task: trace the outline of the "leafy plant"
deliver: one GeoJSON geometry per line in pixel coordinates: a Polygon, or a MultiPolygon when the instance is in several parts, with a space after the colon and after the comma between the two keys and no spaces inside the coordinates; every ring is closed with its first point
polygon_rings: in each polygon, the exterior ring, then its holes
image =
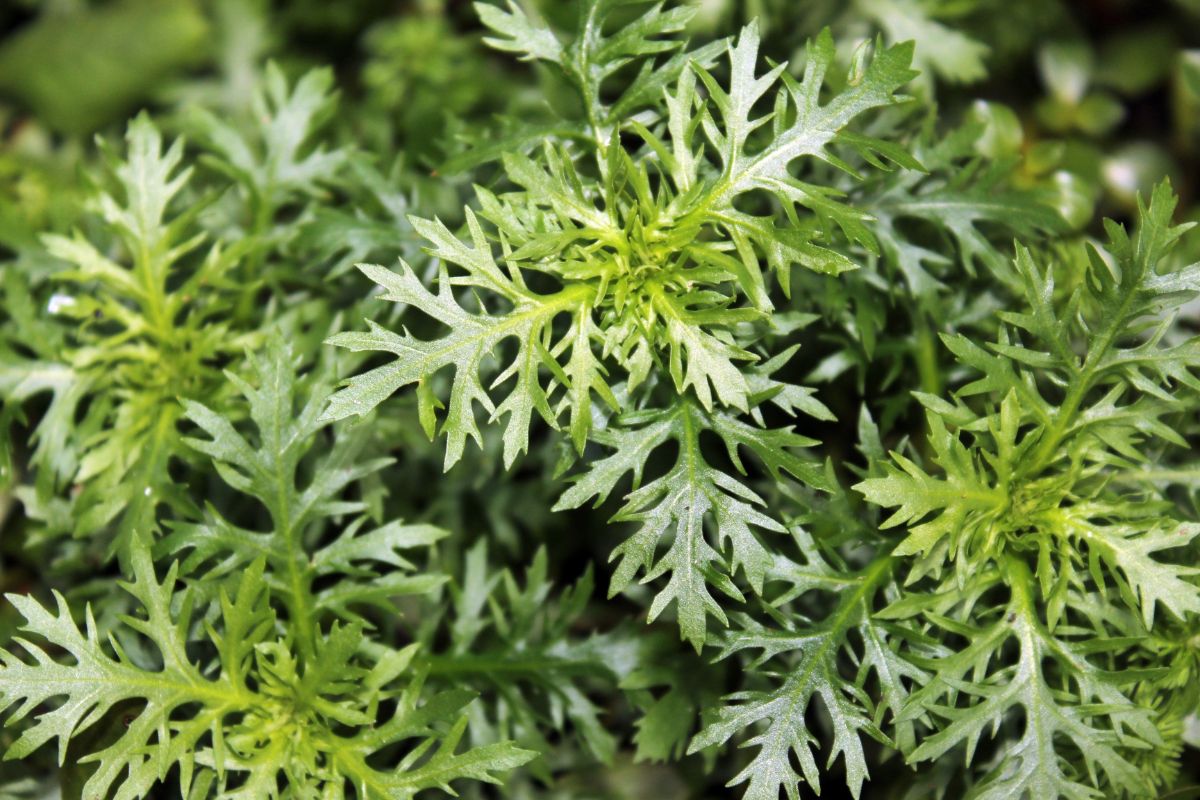
{"type": "Polygon", "coordinates": [[[213,438],[188,442],[214,458],[217,472],[234,488],[256,497],[268,510],[274,529],[265,534],[239,528],[216,513],[204,524],[180,526],[162,545],[191,551],[182,568],[189,574],[216,554],[221,562],[201,574],[207,580],[233,573],[215,593],[180,587],[177,563],[158,581],[147,544],[137,539],[131,547],[133,581],[123,585],[139,606],[105,642],[89,608],[81,631],[61,594],[54,612],[28,598],[10,597],[26,621],[22,629],[71,654],[74,665],[56,664],[42,646],[21,640],[30,661],[5,652],[1,669],[4,706],[15,707],[17,720],[54,696],[66,698],[54,711],[41,714],[11,747],[10,756],[23,757],[51,739],[58,739],[60,764],[71,741],[115,708],[137,701],[140,710],[125,719],[125,731],[111,744],[87,755],[97,765],[83,791],[94,796],[142,797],[176,765],[180,791],[251,797],[278,797],[282,780],[289,793],[342,793],[350,786],[363,797],[409,798],[425,787],[447,787],[454,779],[494,780],[494,773],[526,762],[533,754],[504,742],[456,752],[468,721],[458,713],[472,696],[458,689],[421,698],[427,672],[412,665],[417,648],[368,647],[359,607],[391,607],[392,597],[434,589],[442,580],[437,574],[405,575],[416,567],[399,553],[433,544],[446,533],[430,526],[391,523],[363,533],[365,518],[355,519],[341,534],[309,552],[306,539],[327,516],[361,513],[363,504],[335,499],[344,487],[381,465],[378,461],[352,466],[353,442],[334,450],[317,466],[313,482],[299,492],[295,472],[321,424],[315,421],[325,396],[316,392],[294,420],[294,363],[278,342],[267,356],[253,358],[258,387],[229,374],[246,398],[261,441],[254,449],[225,418],[195,402],[186,411],[213,438]],[[383,772],[367,762],[380,751],[411,743],[392,757],[397,768],[383,772]],[[322,591],[315,591],[314,582],[322,575],[345,576],[322,591]],[[188,656],[198,640],[209,653],[202,662],[188,656]],[[397,571],[378,578],[369,564],[396,566],[397,571]]]}
{"type": "Polygon", "coordinates": [[[859,797],[1044,799],[1184,797],[1195,791],[1200,701],[1200,325],[1200,239],[1195,234],[1195,12],[1186,1],[1147,8],[1110,4],[1094,19],[1063,3],[981,0],[476,2],[276,4],[222,0],[170,12],[124,1],[0,8],[0,86],[18,87],[0,110],[0,260],[0,798],[513,798],[517,800],[859,797]],[[96,73],[85,99],[77,75],[74,52],[96,73]],[[122,144],[105,121],[130,111],[122,144]]]}
{"type": "MultiPolygon", "coordinates": [[[[212,242],[199,258],[195,253],[206,241],[195,220],[204,206],[194,200],[185,212],[173,212],[191,177],[191,168],[180,168],[184,143],[178,140],[164,151],[161,133],[144,115],[129,124],[127,159],[111,158],[114,191],[100,193],[94,200],[110,240],[98,245],[81,234],[45,236],[47,253],[72,265],[55,273],[54,280],[65,288],[51,296],[47,310],[73,321],[75,330],[45,339],[24,339],[36,357],[12,361],[5,372],[6,394],[16,401],[50,390],[55,400],[41,422],[32,464],[39,469],[38,493],[44,501],[69,481],[81,488],[67,533],[87,535],[105,530],[116,519],[116,536],[108,551],[119,551],[134,539],[148,537],[157,524],[155,506],[173,491],[166,464],[181,448],[176,428],[179,396],[201,396],[222,389],[215,363],[251,340],[229,323],[237,285],[233,271],[240,249],[225,249],[212,242]]],[[[23,290],[16,276],[12,293],[23,290]]]]}
{"type": "Polygon", "coordinates": [[[1015,705],[1025,712],[1022,736],[1002,745],[1002,765],[977,786],[982,797],[1029,793],[1084,797],[1100,790],[1145,793],[1151,789],[1132,761],[1136,749],[1163,745],[1153,709],[1139,706],[1127,692],[1156,675],[1129,668],[1141,641],[1164,614],[1181,623],[1200,611],[1200,591],[1189,579],[1196,570],[1169,557],[1186,551],[1200,529],[1176,515],[1170,505],[1114,477],[1145,462],[1155,439],[1181,446],[1186,442],[1161,418],[1195,404],[1197,340],[1163,343],[1174,309],[1200,292],[1198,265],[1162,270],[1160,266],[1186,226],[1170,226],[1176,200],[1165,182],[1139,211],[1139,226],[1132,236],[1110,220],[1106,253],[1091,247],[1083,276],[1064,298],[1056,299],[1054,275],[1037,266],[1029,250],[1018,250],[1015,266],[1025,306],[1021,312],[1005,312],[998,339],[986,349],[957,335],[945,342],[979,377],[957,390],[955,403],[925,395],[935,475],[898,453],[884,475],[857,485],[870,502],[897,509],[883,527],[909,523],[909,534],[892,552],[913,559],[908,602],[890,615],[921,618],[932,636],[966,637],[967,645],[941,660],[933,680],[912,696],[900,719],[930,719],[938,730],[911,753],[913,760],[934,758],[961,742],[970,754],[986,728],[998,729],[1015,705]],[[981,414],[967,404],[976,396],[988,402],[981,414]],[[1009,594],[1006,602],[980,602],[998,591],[1009,594]],[[925,597],[916,588],[932,585],[925,597]]]}
{"type": "MultiPolygon", "coordinates": [[[[706,616],[725,617],[705,583],[740,598],[726,574],[744,568],[752,586],[760,587],[767,554],[748,526],[778,531],[783,527],[752,507],[761,500],[732,475],[711,470],[699,454],[699,431],[712,430],[725,440],[733,464],[742,471],[738,447],[749,447],[776,478],[786,472],[821,488],[825,476],[789,449],[817,444],[786,429],[765,430],[718,409],[747,413],[764,401],[829,419],[828,412],[802,389],[769,378],[787,356],[756,369],[739,363],[761,360],[746,347],[758,340],[773,308],[764,273],[774,274],[786,293],[793,263],[833,275],[855,266],[821,241],[835,225],[857,243],[874,246],[857,213],[818,188],[790,177],[788,165],[800,158],[837,160],[827,148],[835,144],[916,166],[906,155],[881,141],[842,129],[862,112],[891,103],[895,90],[909,78],[907,48],[883,50],[850,77],[853,86],[823,106],[816,102],[835,53],[828,35],[811,44],[804,80],[787,79],[781,66],[757,77],[758,32],[750,25],[727,51],[731,74],[728,91],[700,66],[686,72],[665,97],[666,113],[659,133],[636,124],[643,147],[632,155],[597,122],[592,129],[596,145],[580,155],[592,163],[577,165],[567,150],[547,145],[541,164],[519,154],[505,156],[505,171],[521,191],[500,195],[480,190],[481,209],[504,248],[501,268],[481,222],[468,209],[469,245],[440,223],[413,219],[413,226],[431,243],[430,254],[464,271],[461,277],[441,271],[437,295],[429,291],[406,263],[399,272],[366,265],[363,273],[385,288],[384,299],[409,304],[451,328],[445,337],[429,340],[372,325],[370,333],[340,333],[329,341],[356,351],[383,350],[399,360],[353,378],[330,402],[331,419],[368,412],[399,388],[418,383],[422,426],[431,434],[439,422],[431,378],[450,364],[456,371],[441,429],[447,435],[446,467],[458,462],[468,437],[480,441],[475,404],[506,420],[504,458],[509,466],[527,449],[534,412],[554,428],[565,414],[571,442],[581,453],[593,432],[593,396],[618,417],[599,441],[619,450],[611,460],[599,462],[559,503],[565,509],[608,495],[625,471],[638,483],[651,450],[671,438],[680,445],[676,469],[636,493],[619,517],[647,522],[626,546],[610,592],[620,592],[641,568],[652,578],[670,572],[671,580],[649,612],[651,619],[675,601],[682,632],[699,650],[704,641],[706,616]],[[511,392],[496,404],[479,377],[484,360],[509,337],[519,345],[492,385],[512,384],[511,392]],[[768,191],[789,210],[782,220],[738,211],[735,199],[751,191],[768,191]],[[504,308],[470,311],[452,293],[455,284],[489,292],[504,308]],[[777,81],[769,138],[750,147],[751,134],[769,121],[752,110],[777,81]],[[709,515],[719,543],[731,540],[734,552],[727,565],[705,539],[703,519],[709,515]],[[530,289],[524,272],[552,277],[558,288],[547,294],[530,289]],[[661,560],[655,557],[658,540],[668,528],[675,532],[675,545],[661,560]],[[701,130],[718,156],[711,164],[696,137],[701,130]],[[624,441],[620,429],[644,423],[627,434],[639,441],[639,454],[624,441]],[[698,81],[709,89],[709,102],[697,96],[698,81]],[[593,180],[580,171],[583,165],[596,167],[593,180]]],[[[516,11],[503,17],[485,14],[485,22],[520,38],[502,45],[580,72],[516,11]]],[[[645,19],[610,42],[576,42],[583,50],[652,53],[659,46],[621,38],[642,35],[645,19]]],[[[603,69],[593,78],[577,73],[585,104],[594,103],[603,69]]],[[[671,17],[659,17],[652,34],[668,31],[671,17]]]]}

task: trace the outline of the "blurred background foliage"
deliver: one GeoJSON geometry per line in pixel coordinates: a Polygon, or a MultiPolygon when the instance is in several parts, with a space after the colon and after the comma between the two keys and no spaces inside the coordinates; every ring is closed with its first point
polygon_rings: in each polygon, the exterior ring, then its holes
{"type": "MultiPolygon", "coordinates": [[[[172,114],[196,103],[232,115],[249,113],[256,79],[268,57],[294,76],[310,66],[333,66],[344,99],[335,122],[338,137],[374,154],[403,153],[410,182],[417,183],[499,119],[529,120],[543,104],[557,102],[550,74],[486,50],[471,3],[440,0],[366,0],[270,2],[251,0],[12,0],[0,6],[0,119],[4,134],[0,173],[4,189],[3,237],[7,246],[21,239],[21,228],[58,227],[70,221],[79,160],[93,134],[113,130],[141,107],[172,114]]],[[[980,112],[992,119],[991,148],[1026,152],[1031,175],[1058,171],[1075,221],[1092,220],[1092,209],[1119,214],[1130,209],[1133,196],[1163,174],[1170,175],[1188,203],[1193,197],[1200,147],[1200,37],[1196,0],[808,0],[697,0],[692,32],[704,39],[727,35],[751,18],[764,27],[764,51],[773,59],[798,61],[804,40],[828,24],[845,43],[881,34],[888,41],[917,40],[918,90],[936,100],[943,124],[980,112]]],[[[555,0],[525,0],[564,29],[573,25],[574,4],[555,0]]]]}
{"type": "MultiPolygon", "coordinates": [[[[350,265],[359,260],[428,262],[404,216],[410,208],[457,224],[473,183],[500,180],[481,153],[496,141],[536,143],[547,108],[571,102],[552,71],[489,51],[471,4],[441,0],[8,0],[0,4],[0,282],[7,286],[0,324],[17,312],[16,296],[44,307],[53,292],[47,276],[60,267],[38,242],[40,233],[88,227],[89,178],[101,157],[92,138],[118,139],[129,116],[149,108],[169,134],[204,141],[211,116],[244,130],[253,129],[257,93],[271,60],[293,81],[312,67],[332,67],[338,99],[321,128],[325,149],[344,148],[349,155],[335,175],[315,188],[322,204],[282,203],[273,221],[283,232],[263,274],[275,268],[296,305],[296,345],[309,363],[340,356],[321,352],[322,332],[362,316],[354,306],[369,285],[350,265]]],[[[1044,190],[1081,241],[1097,230],[1100,214],[1127,220],[1140,193],[1167,174],[1182,197],[1185,217],[1200,217],[1200,1],[1184,0],[699,0],[692,33],[705,40],[731,34],[749,19],[760,20],[766,56],[801,67],[803,41],[828,25],[843,45],[878,35],[890,43],[915,38],[920,76],[912,90],[937,105],[940,132],[974,124],[973,154],[1015,163],[1015,183],[1044,190]]],[[[592,563],[601,564],[619,535],[601,513],[551,514],[564,448],[548,436],[507,476],[501,476],[498,436],[452,473],[443,476],[441,446],[427,441],[410,410],[377,421],[398,462],[377,478],[390,515],[442,523],[455,535],[443,556],[453,566],[466,563],[479,540],[490,541],[489,558],[522,574],[544,544],[557,586],[571,585],[592,563]]],[[[684,760],[670,767],[654,763],[674,754],[641,746],[633,733],[607,766],[563,740],[561,757],[512,782],[513,798],[678,798],[727,796],[720,774],[707,781],[684,760]]],[[[64,566],[56,579],[25,545],[50,523],[21,511],[12,490],[22,459],[4,433],[11,424],[27,432],[40,412],[36,406],[5,405],[0,423],[0,589],[25,591],[42,581],[78,581],[78,567],[64,566]]],[[[896,407],[880,415],[885,425],[915,414],[899,364],[853,365],[836,332],[828,333],[829,348],[801,355],[810,379],[829,382],[844,435],[819,437],[851,452],[863,381],[895,385],[896,407]]],[[[669,638],[669,659],[690,659],[693,686],[665,686],[652,668],[622,678],[633,706],[663,702],[638,726],[659,726],[657,739],[685,739],[699,701],[728,689],[727,665],[708,665],[669,638]]],[[[909,771],[892,761],[897,780],[875,774],[868,797],[925,797],[909,771]]],[[[586,628],[607,627],[637,612],[644,597],[594,604],[586,628]]],[[[561,0],[523,0],[555,25],[572,26],[575,4],[561,0]]],[[[987,326],[978,309],[929,309],[947,324],[987,326]]],[[[632,728],[633,714],[624,701],[608,700],[608,729],[632,728]]],[[[876,323],[879,334],[911,320],[887,315],[876,323]]],[[[0,611],[0,642],[13,625],[11,609],[0,611]]],[[[1184,258],[1200,259],[1200,236],[1184,258]]],[[[1191,309],[1185,324],[1196,325],[1200,309],[1191,309]]],[[[206,214],[226,213],[219,201],[206,214]]]]}

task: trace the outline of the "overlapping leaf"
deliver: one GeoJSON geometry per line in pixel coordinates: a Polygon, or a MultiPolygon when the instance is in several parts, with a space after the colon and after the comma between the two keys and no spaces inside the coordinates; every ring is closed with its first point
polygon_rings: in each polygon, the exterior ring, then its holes
{"type": "Polygon", "coordinates": [[[909,757],[913,760],[934,759],[964,742],[969,759],[984,735],[1001,729],[1015,708],[1023,711],[1024,727],[1003,742],[1000,764],[977,785],[971,795],[982,798],[1033,797],[1097,798],[1103,796],[1097,786],[1138,795],[1150,792],[1150,785],[1133,762],[1139,749],[1160,744],[1151,711],[1134,703],[1123,688],[1137,677],[1114,674],[1089,663],[1085,643],[1054,635],[1043,625],[1033,591],[1035,584],[1023,563],[1014,559],[975,581],[968,591],[952,590],[953,594],[972,599],[1003,575],[1012,592],[1008,606],[988,611],[985,619],[964,623],[936,616],[944,630],[966,637],[967,645],[952,655],[940,658],[930,683],[912,695],[902,719],[913,720],[930,713],[944,723],[940,731],[924,739],[909,757]],[[1010,664],[1002,656],[1007,642],[1015,643],[1016,655],[1010,664]]]}
{"type": "MultiPolygon", "coordinates": [[[[737,629],[720,637],[721,659],[752,650],[760,653],[748,663],[750,668],[770,676],[771,688],[746,690],[727,697],[717,716],[691,743],[691,752],[725,742],[747,730],[758,731],[741,746],[756,748],[756,754],[729,785],[747,784],[743,797],[753,800],[776,799],[782,790],[789,798],[798,798],[802,781],[820,793],[820,771],[812,749],[820,746],[819,733],[809,727],[811,708],[818,699],[828,717],[833,738],[827,764],[841,756],[845,762],[848,788],[857,798],[869,773],[861,737],[865,735],[884,742],[890,741],[880,727],[884,710],[895,720],[903,712],[910,688],[925,681],[927,673],[900,655],[890,626],[874,619],[877,597],[891,580],[892,558],[884,554],[860,573],[840,577],[838,602],[826,618],[814,622],[780,615],[767,626],[748,617],[740,620],[737,629]],[[881,687],[881,697],[876,701],[863,686],[873,672],[881,687]],[[852,664],[853,676],[844,675],[844,662],[852,664]]],[[[911,725],[903,723],[899,735],[911,743],[911,725]]],[[[808,569],[823,565],[818,556],[808,569]]]]}
{"type": "Polygon", "coordinates": [[[1048,594],[1055,585],[1052,620],[1061,612],[1062,594],[1075,573],[1074,553],[1089,553],[1097,582],[1131,587],[1121,593],[1149,623],[1163,595],[1153,587],[1173,587],[1167,607],[1180,616],[1200,611],[1200,589],[1189,580],[1192,570],[1150,556],[1170,549],[1169,540],[1183,548],[1197,534],[1192,526],[1172,517],[1169,506],[1116,492],[1104,480],[1109,471],[1142,461],[1145,444],[1155,439],[1180,446],[1184,441],[1161,419],[1164,415],[1197,406],[1194,341],[1163,345],[1160,332],[1145,336],[1148,316],[1166,312],[1200,291],[1196,266],[1161,275],[1156,268],[1185,228],[1169,225],[1175,202],[1165,183],[1141,211],[1138,229],[1132,237],[1114,223],[1109,225],[1109,259],[1093,249],[1086,285],[1058,301],[1051,272],[1039,270],[1028,250],[1019,250],[1015,262],[1029,310],[1001,315],[1017,334],[1005,333],[987,351],[960,335],[946,340],[954,354],[982,376],[958,389],[958,405],[935,397],[921,397],[929,410],[930,442],[939,476],[897,453],[885,476],[867,479],[856,487],[873,503],[898,509],[884,526],[910,523],[909,534],[896,553],[920,556],[920,572],[938,572],[941,561],[953,558],[960,569],[973,569],[1004,550],[1034,548],[1039,552],[1039,575],[1048,594]],[[979,395],[1000,401],[989,414],[978,415],[962,401],[979,395]],[[1110,575],[1102,582],[1096,564],[1106,564],[1110,575]],[[969,446],[951,426],[971,432],[969,446]]]}
{"type": "Polygon", "coordinates": [[[855,488],[874,504],[897,509],[882,526],[909,525],[895,555],[914,557],[908,579],[915,589],[887,614],[923,619],[936,639],[954,643],[955,652],[926,663],[933,678],[908,701],[902,720],[932,724],[933,731],[907,755],[914,761],[939,758],[962,747],[969,762],[988,729],[995,735],[1018,708],[1025,723],[999,740],[995,766],[983,775],[970,796],[1094,798],[1119,793],[1148,794],[1163,775],[1137,753],[1162,746],[1155,716],[1166,726],[1170,712],[1141,706],[1131,688],[1156,676],[1127,667],[1123,678],[1112,666],[1129,663],[1146,632],[1200,616],[1200,573],[1182,557],[1200,532],[1196,525],[1181,518],[1175,503],[1112,477],[1137,472],[1153,447],[1186,444],[1164,417],[1197,409],[1195,341],[1164,340],[1172,309],[1200,292],[1196,265],[1159,272],[1184,228],[1170,225],[1176,199],[1164,183],[1140,209],[1134,234],[1109,221],[1107,251],[1091,249],[1083,279],[1067,293],[1056,290],[1054,270],[1039,268],[1029,250],[1019,248],[1015,261],[1023,310],[1000,314],[1006,326],[986,350],[960,334],[945,341],[973,378],[958,390],[955,402],[925,394],[932,465],[898,454],[855,488]],[[1011,594],[1003,610],[982,598],[1002,583],[1011,594]],[[1090,607],[1091,597],[1104,598],[1103,611],[1090,607]],[[937,582],[928,595],[919,586],[932,578],[937,582]]]}
{"type": "Polygon", "coordinates": [[[395,520],[364,530],[369,521],[361,516],[310,555],[311,542],[325,531],[328,518],[363,513],[364,503],[341,499],[344,488],[388,464],[390,459],[361,459],[362,439],[352,435],[340,437],[327,454],[313,463],[313,477],[303,488],[299,485],[300,464],[313,446],[314,435],[328,424],[319,418],[328,394],[318,386],[299,409],[295,359],[277,338],[266,353],[249,355],[257,387],[231,372],[227,377],[246,397],[259,440],[254,446],[227,419],[194,400],[186,404],[186,415],[211,438],[188,438],[187,444],[212,458],[217,472],[234,489],[257,500],[268,513],[272,527],[266,531],[249,530],[236,525],[210,505],[203,523],[175,523],[172,533],[161,541],[160,552],[187,553],[183,566],[189,572],[203,568],[206,575],[217,576],[243,568],[261,557],[267,562],[272,593],[285,604],[302,650],[312,652],[312,631],[330,615],[356,620],[356,609],[378,605],[388,609],[396,596],[428,591],[443,581],[439,575],[413,574],[417,568],[400,553],[430,547],[447,533],[431,525],[405,525],[395,520]]]}
{"type": "Polygon", "coordinates": [[[178,587],[175,568],[159,583],[146,548],[135,543],[133,582],[125,586],[145,615],[125,618],[121,636],[104,641],[89,610],[85,630],[79,629],[60,595],[56,613],[27,597],[9,596],[25,619],[25,631],[48,642],[47,647],[20,640],[31,661],[0,650],[0,707],[16,709],[9,722],[22,718],[55,698],[65,698],[51,710],[42,712],[5,755],[22,758],[52,739],[58,742],[60,763],[72,739],[98,724],[127,700],[139,703],[115,741],[84,757],[96,766],[83,790],[91,796],[112,796],[121,800],[144,797],[176,770],[185,797],[194,786],[212,786],[221,796],[267,798],[281,797],[281,779],[288,794],[345,793],[351,786],[365,798],[406,800],[427,787],[448,790],[455,779],[496,781],[496,774],[524,763],[533,755],[505,742],[458,752],[467,717],[457,715],[471,694],[450,691],[420,700],[423,680],[419,673],[394,688],[411,663],[414,649],[391,651],[364,665],[356,654],[362,631],[358,626],[331,627],[326,634],[314,628],[319,644],[306,656],[294,654],[288,641],[277,638],[261,558],[241,575],[234,594],[219,593],[220,622],[206,624],[208,640],[216,651],[216,673],[189,655],[194,596],[178,587]],[[377,751],[407,739],[416,745],[393,769],[367,763],[377,751]],[[128,655],[133,635],[149,643],[158,667],[148,668],[128,655]],[[72,664],[57,663],[46,647],[68,651],[72,664]],[[443,733],[434,726],[441,720],[457,720],[443,733]],[[375,722],[381,702],[391,711],[375,722]]]}

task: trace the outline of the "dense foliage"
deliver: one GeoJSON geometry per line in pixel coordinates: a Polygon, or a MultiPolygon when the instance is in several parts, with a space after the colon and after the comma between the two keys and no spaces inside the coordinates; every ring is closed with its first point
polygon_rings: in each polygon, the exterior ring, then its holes
{"type": "Polygon", "coordinates": [[[1200,779],[1200,232],[1193,232],[1200,150],[1200,6],[1030,0],[679,1],[258,3],[251,0],[25,0],[1,11],[0,68],[0,589],[0,798],[640,798],[961,797],[1020,800],[1192,796],[1200,779]]]}

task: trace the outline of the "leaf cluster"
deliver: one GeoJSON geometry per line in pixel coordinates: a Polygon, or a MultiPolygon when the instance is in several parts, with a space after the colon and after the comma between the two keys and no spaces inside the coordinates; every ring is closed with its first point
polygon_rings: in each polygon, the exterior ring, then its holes
{"type": "MultiPolygon", "coordinates": [[[[0,126],[0,182],[20,200],[0,207],[0,535],[0,798],[483,798],[799,797],[1142,798],[1187,791],[1200,708],[1200,415],[1200,238],[1190,233],[1194,185],[1163,177],[1195,159],[1188,33],[1145,28],[1121,36],[1055,2],[864,0],[842,3],[491,0],[468,6],[425,0],[383,18],[361,4],[187,2],[173,13],[212,40],[200,75],[150,41],[132,60],[174,77],[152,93],[127,70],[96,70],[97,96],[71,115],[54,89],[57,60],[24,92],[34,131],[90,126],[137,97],[153,106],[93,146],[53,136],[18,154],[22,126],[0,126]],[[1136,158],[1121,154],[1128,131],[1158,122],[1175,126],[1136,158]]],[[[133,1],[46,14],[12,43],[0,36],[0,86],[36,43],[97,31],[90,56],[101,64],[141,13],[133,1]]],[[[1158,20],[1190,18],[1183,0],[1158,20]]],[[[146,5],[147,31],[167,17],[146,5]]]]}

